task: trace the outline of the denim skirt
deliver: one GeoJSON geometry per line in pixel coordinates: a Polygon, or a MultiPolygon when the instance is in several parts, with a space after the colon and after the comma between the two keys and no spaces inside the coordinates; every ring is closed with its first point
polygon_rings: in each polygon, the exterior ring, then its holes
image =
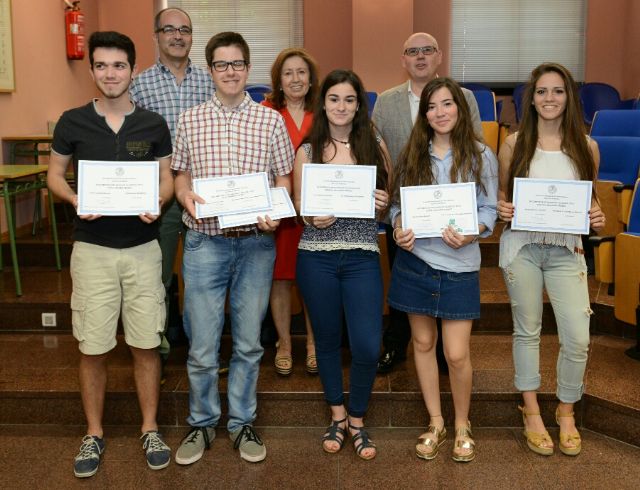
{"type": "Polygon", "coordinates": [[[480,300],[479,277],[478,271],[457,273],[435,269],[412,253],[399,249],[394,262],[387,301],[389,305],[397,309],[408,313],[426,315],[437,318],[457,320],[475,319],[480,317],[480,300]]]}

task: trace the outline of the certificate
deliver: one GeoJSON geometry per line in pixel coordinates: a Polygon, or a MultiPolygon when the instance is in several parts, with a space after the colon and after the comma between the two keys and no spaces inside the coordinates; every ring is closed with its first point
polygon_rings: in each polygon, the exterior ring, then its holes
{"type": "Polygon", "coordinates": [[[375,218],[375,199],[374,195],[377,171],[376,166],[354,165],[318,164],[304,164],[302,176],[301,209],[301,216],[328,216],[358,218],[375,218]]]}
{"type": "Polygon", "coordinates": [[[257,215],[263,216],[267,215],[273,220],[296,216],[296,212],[293,205],[286,188],[282,187],[271,188],[272,207],[266,211],[260,212],[253,212],[219,216],[220,227],[223,228],[235,227],[245,225],[254,224],[258,222],[257,215]]]}
{"type": "Polygon", "coordinates": [[[589,211],[591,206],[592,190],[592,181],[534,179],[530,178],[514,178],[513,202],[515,209],[511,226],[512,230],[521,230],[578,234],[588,235],[590,226],[589,211]]]}
{"type": "Polygon", "coordinates": [[[137,215],[144,213],[159,214],[159,163],[155,161],[99,161],[79,160],[78,165],[78,204],[77,211],[78,215],[97,214],[108,216],[118,216],[137,215]]]}
{"type": "Polygon", "coordinates": [[[196,203],[195,207],[196,213],[196,219],[233,214],[263,212],[271,208],[271,194],[267,174],[263,172],[247,174],[212,178],[193,179],[193,191],[205,200],[205,204],[196,203]]]}
{"type": "Polygon", "coordinates": [[[441,237],[443,229],[452,225],[461,235],[479,235],[475,182],[463,183],[404,187],[400,187],[402,225],[403,229],[412,229],[417,238],[441,237]]]}

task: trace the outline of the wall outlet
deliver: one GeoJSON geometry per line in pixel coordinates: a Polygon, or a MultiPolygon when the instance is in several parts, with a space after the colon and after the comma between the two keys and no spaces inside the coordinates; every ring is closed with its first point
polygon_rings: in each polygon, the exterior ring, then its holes
{"type": "Polygon", "coordinates": [[[56,313],[42,313],[42,326],[45,327],[55,327],[57,326],[57,322],[56,313]]]}
{"type": "Polygon", "coordinates": [[[58,337],[53,335],[47,335],[43,336],[43,344],[45,348],[52,349],[58,348],[58,337]]]}

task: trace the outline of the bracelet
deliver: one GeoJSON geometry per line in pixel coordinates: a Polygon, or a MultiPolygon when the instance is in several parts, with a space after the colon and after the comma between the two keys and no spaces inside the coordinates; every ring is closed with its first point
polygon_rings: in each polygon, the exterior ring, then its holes
{"type": "Polygon", "coordinates": [[[395,242],[399,241],[398,240],[396,236],[396,232],[400,230],[401,232],[402,228],[400,227],[396,227],[393,229],[392,236],[395,242]]]}
{"type": "Polygon", "coordinates": [[[308,226],[315,227],[311,222],[307,221],[306,216],[301,216],[303,223],[308,226]]]}

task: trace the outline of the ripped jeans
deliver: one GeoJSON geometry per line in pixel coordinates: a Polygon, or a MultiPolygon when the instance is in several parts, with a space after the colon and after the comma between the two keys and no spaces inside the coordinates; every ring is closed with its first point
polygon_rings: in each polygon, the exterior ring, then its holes
{"type": "Polygon", "coordinates": [[[545,288],[552,304],[557,326],[560,346],[557,363],[557,398],[566,404],[579,401],[583,392],[583,380],[588,356],[590,316],[592,312],[589,301],[585,256],[573,253],[565,247],[541,244],[530,244],[523,247],[509,266],[502,270],[510,298],[514,325],[513,340],[513,354],[515,369],[515,387],[521,391],[535,391],[540,387],[539,352],[543,305],[543,287],[545,288]]]}

